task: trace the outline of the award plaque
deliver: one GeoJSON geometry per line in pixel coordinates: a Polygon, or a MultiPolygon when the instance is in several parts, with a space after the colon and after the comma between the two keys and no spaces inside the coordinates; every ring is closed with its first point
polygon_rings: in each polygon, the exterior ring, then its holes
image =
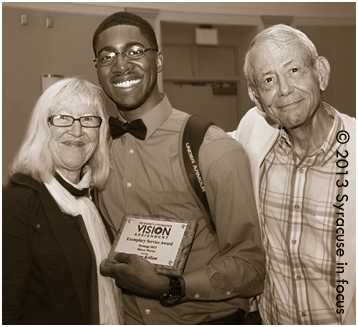
{"type": "Polygon", "coordinates": [[[193,241],[197,226],[196,220],[170,218],[155,216],[143,216],[129,215],[124,217],[119,232],[114,241],[109,257],[113,257],[117,251],[132,254],[136,254],[151,262],[155,267],[158,273],[170,276],[181,276],[193,241]]]}

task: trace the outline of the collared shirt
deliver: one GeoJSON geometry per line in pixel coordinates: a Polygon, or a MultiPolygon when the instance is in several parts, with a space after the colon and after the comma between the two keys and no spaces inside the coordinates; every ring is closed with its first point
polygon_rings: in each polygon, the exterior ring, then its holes
{"type": "Polygon", "coordinates": [[[265,324],[325,324],[341,324],[340,315],[336,313],[337,308],[336,271],[337,258],[336,253],[336,224],[335,207],[337,194],[341,194],[343,188],[339,188],[336,184],[337,176],[344,176],[336,174],[345,170],[338,167],[336,154],[337,150],[344,152],[344,146],[336,141],[336,136],[343,126],[342,122],[332,108],[325,106],[329,114],[334,117],[334,123],[326,140],[320,149],[314,153],[301,160],[296,156],[286,132],[282,129],[276,142],[266,157],[260,169],[260,197],[261,223],[264,246],[266,251],[266,272],[265,289],[260,298],[260,312],[265,324]]]}
{"type": "Polygon", "coordinates": [[[100,195],[100,209],[117,232],[123,218],[126,214],[143,215],[158,215],[173,218],[189,218],[198,220],[198,226],[183,274],[186,296],[183,302],[171,308],[162,307],[157,300],[124,295],[125,318],[127,324],[197,324],[207,322],[231,315],[239,308],[248,309],[248,304],[245,298],[262,292],[264,269],[264,256],[262,250],[257,216],[250,177],[247,157],[241,145],[216,126],[209,128],[199,152],[199,164],[207,192],[208,200],[217,230],[216,235],[210,235],[202,213],[187,188],[179,161],[179,135],[186,113],[173,109],[165,96],[162,101],[148,113],[141,117],[147,128],[147,135],[144,141],[139,140],[129,134],[125,134],[119,139],[113,140],[110,151],[112,168],[106,188],[100,195]]]}

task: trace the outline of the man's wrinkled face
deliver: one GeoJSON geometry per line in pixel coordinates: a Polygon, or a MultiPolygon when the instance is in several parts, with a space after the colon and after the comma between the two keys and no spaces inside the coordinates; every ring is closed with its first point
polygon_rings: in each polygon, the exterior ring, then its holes
{"type": "Polygon", "coordinates": [[[282,48],[272,41],[268,41],[258,46],[253,54],[252,65],[254,68],[254,76],[256,83],[256,88],[252,91],[255,98],[261,105],[261,109],[265,111],[270,118],[284,127],[290,129],[300,126],[307,122],[319,106],[321,101],[320,81],[313,67],[310,67],[302,52],[295,43],[289,44],[282,48]]]}

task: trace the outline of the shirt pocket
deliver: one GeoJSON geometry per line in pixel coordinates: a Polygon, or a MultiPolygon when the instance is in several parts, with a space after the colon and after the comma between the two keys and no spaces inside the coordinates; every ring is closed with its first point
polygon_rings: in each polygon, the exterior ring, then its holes
{"type": "Polygon", "coordinates": [[[325,207],[316,207],[315,214],[315,218],[318,223],[322,225],[324,225],[325,228],[334,228],[334,225],[335,221],[331,213],[327,212],[327,208],[325,207]]]}
{"type": "Polygon", "coordinates": [[[313,264],[318,267],[316,271],[322,271],[322,269],[326,269],[328,268],[323,268],[322,264],[330,265],[329,262],[333,262],[335,253],[334,249],[335,231],[335,220],[331,212],[324,206],[320,207],[316,205],[314,213],[313,212],[314,217],[310,216],[310,223],[303,227],[304,228],[303,235],[305,235],[303,247],[305,248],[305,252],[309,257],[314,258],[313,264]]]}

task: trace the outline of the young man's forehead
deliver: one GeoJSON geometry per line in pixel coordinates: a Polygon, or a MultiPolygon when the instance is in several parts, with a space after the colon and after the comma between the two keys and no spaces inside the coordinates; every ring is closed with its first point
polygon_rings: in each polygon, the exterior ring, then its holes
{"type": "Polygon", "coordinates": [[[101,32],[98,37],[95,45],[98,51],[100,46],[102,50],[105,47],[114,47],[114,45],[117,49],[120,45],[121,48],[130,46],[131,45],[137,45],[145,47],[149,44],[149,40],[142,34],[137,26],[129,25],[115,25],[101,32]]]}

